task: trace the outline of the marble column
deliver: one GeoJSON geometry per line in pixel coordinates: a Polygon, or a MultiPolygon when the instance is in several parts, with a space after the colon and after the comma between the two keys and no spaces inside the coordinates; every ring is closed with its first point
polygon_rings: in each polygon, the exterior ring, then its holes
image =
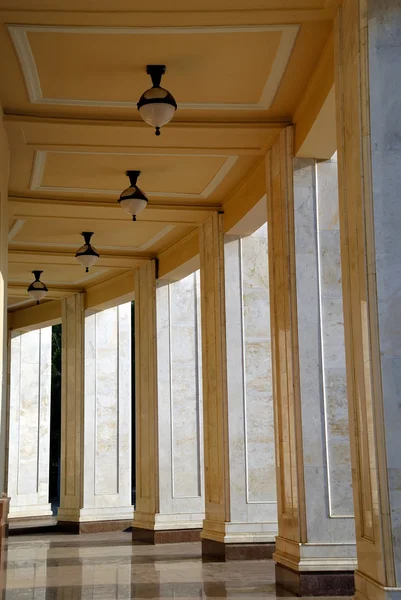
{"type": "Polygon", "coordinates": [[[399,0],[344,0],[338,12],[335,24],[335,59],[342,269],[344,284],[344,311],[349,412],[358,566],[355,576],[356,597],[374,599],[401,598],[401,270],[401,148],[401,91],[400,74],[401,52],[401,5],[399,0]]]}
{"type": "Polygon", "coordinates": [[[102,311],[86,315],[85,322],[85,390],[84,413],[84,464],[83,501],[80,513],[80,532],[119,529],[130,527],[133,517],[132,493],[131,446],[132,421],[131,416],[132,397],[131,388],[131,302],[102,311]]]}
{"type": "Polygon", "coordinates": [[[62,300],[62,379],[61,402],[61,454],[60,487],[60,506],[58,512],[59,525],[75,531],[79,531],[80,511],[82,507],[83,499],[84,453],[84,333],[85,325],[84,294],[79,293],[62,300]]]}
{"type": "Polygon", "coordinates": [[[199,332],[199,274],[195,273],[178,282],[156,281],[153,262],[137,270],[135,284],[136,400],[136,434],[137,438],[136,499],[133,533],[133,539],[154,543],[198,541],[204,513],[203,484],[203,463],[200,370],[201,366],[199,332]]]}
{"type": "Polygon", "coordinates": [[[200,244],[204,410],[205,479],[205,517],[202,533],[202,552],[206,555],[216,555],[226,559],[271,557],[277,528],[273,414],[271,375],[268,278],[267,273],[267,236],[265,226],[252,236],[242,239],[223,235],[223,216],[215,214],[201,226],[200,244]]]}
{"type": "Polygon", "coordinates": [[[276,562],[276,582],[298,595],[340,595],[353,593],[353,571],[356,565],[345,374],[344,342],[338,226],[338,204],[335,182],[336,172],[327,172],[313,160],[293,159],[293,128],[285,128],[266,158],[269,242],[269,259],[276,442],[278,500],[278,533],[274,558],[276,562]]]}
{"type": "Polygon", "coordinates": [[[47,327],[26,333],[14,331],[11,335],[9,423],[8,494],[10,498],[9,518],[37,517],[53,515],[49,501],[49,465],[50,419],[51,365],[52,327],[47,327]]]}

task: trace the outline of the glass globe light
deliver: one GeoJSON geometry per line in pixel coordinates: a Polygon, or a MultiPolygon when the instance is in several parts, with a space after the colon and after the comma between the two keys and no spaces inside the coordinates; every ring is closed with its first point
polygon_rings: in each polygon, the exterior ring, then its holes
{"type": "Polygon", "coordinates": [[[170,92],[164,88],[160,86],[162,76],[166,70],[165,65],[148,65],[146,71],[151,77],[153,86],[143,93],[137,105],[138,109],[143,120],[155,128],[155,135],[160,136],[160,128],[170,122],[173,117],[177,107],[176,101],[170,92]]]}
{"type": "Polygon", "coordinates": [[[83,232],[81,234],[84,238],[85,244],[81,247],[77,251],[75,256],[80,264],[84,267],[86,272],[88,272],[90,267],[91,267],[96,263],[99,258],[99,254],[93,246],[91,245],[90,240],[94,232],[83,232]]]}
{"type": "Polygon", "coordinates": [[[140,174],[140,171],[126,171],[126,175],[129,177],[130,183],[130,187],[126,189],[122,192],[118,201],[122,207],[132,216],[132,220],[136,222],[136,217],[147,207],[148,200],[144,193],[139,188],[137,185],[137,180],[140,174]]]}
{"type": "Polygon", "coordinates": [[[35,275],[35,280],[31,283],[27,289],[28,292],[34,300],[36,300],[37,305],[45,296],[48,292],[48,288],[44,283],[40,281],[40,275],[44,272],[39,270],[35,270],[31,272],[35,275]]]}

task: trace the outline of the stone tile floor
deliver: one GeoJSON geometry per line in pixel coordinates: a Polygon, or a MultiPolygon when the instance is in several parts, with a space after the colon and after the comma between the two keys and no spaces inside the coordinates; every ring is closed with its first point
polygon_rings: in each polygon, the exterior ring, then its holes
{"type": "Polygon", "coordinates": [[[114,533],[78,535],[43,535],[13,536],[8,539],[6,557],[6,567],[3,572],[3,600],[123,600],[132,598],[143,599],[175,599],[179,600],[206,599],[260,600],[268,598],[272,599],[278,597],[274,581],[274,563],[270,561],[203,562],[200,556],[200,543],[173,544],[154,546],[132,544],[130,533],[114,533]]]}

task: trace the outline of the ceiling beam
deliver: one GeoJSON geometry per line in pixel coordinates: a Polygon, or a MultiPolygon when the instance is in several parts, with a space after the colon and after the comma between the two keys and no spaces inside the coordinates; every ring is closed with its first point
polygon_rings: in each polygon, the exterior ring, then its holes
{"type": "Polygon", "coordinates": [[[309,138],[330,94],[334,95],[334,45],[333,33],[331,33],[315,70],[296,110],[294,115],[295,133],[295,155],[304,157],[326,159],[331,158],[336,148],[335,117],[335,111],[329,118],[327,123],[319,122],[318,127],[317,144],[311,145],[309,138]]]}
{"type": "Polygon", "coordinates": [[[12,330],[27,331],[33,330],[38,328],[57,324],[61,322],[61,300],[54,300],[50,302],[45,302],[28,308],[24,308],[8,313],[8,328],[12,330]]]}
{"type": "Polygon", "coordinates": [[[134,274],[132,270],[125,273],[100,283],[87,288],[85,296],[85,305],[86,309],[93,309],[102,310],[133,300],[134,296],[134,274]]]}
{"type": "MultiPolygon", "coordinates": [[[[3,108],[4,112],[3,119],[5,123],[11,122],[24,124],[29,123],[41,125],[44,124],[57,126],[62,125],[91,127],[92,126],[97,128],[102,127],[128,128],[132,130],[136,128],[149,128],[149,126],[141,119],[131,121],[114,119],[97,119],[89,118],[41,116],[22,113],[12,113],[3,108]]],[[[204,129],[241,131],[246,130],[254,131],[278,129],[280,130],[292,121],[288,116],[284,117],[272,120],[254,121],[231,121],[184,121],[174,120],[169,123],[169,130],[179,129],[191,132],[204,129]]],[[[159,149],[161,146],[153,146],[159,149]]]]}
{"type": "Polygon", "coordinates": [[[167,278],[170,272],[174,271],[184,263],[190,261],[199,254],[199,233],[197,229],[160,254],[158,258],[158,263],[157,278],[167,278]]]}
{"type": "Polygon", "coordinates": [[[227,202],[224,206],[224,231],[227,232],[233,228],[263,197],[266,193],[266,181],[265,162],[263,159],[244,183],[227,202]]]}
{"type": "Polygon", "coordinates": [[[117,148],[113,146],[99,145],[67,144],[48,144],[29,142],[25,145],[31,149],[51,152],[68,153],[74,152],[104,154],[108,155],[113,154],[128,154],[133,153],[143,155],[153,155],[153,154],[170,156],[176,154],[181,155],[214,156],[256,156],[264,154],[266,150],[262,147],[195,147],[179,146],[175,147],[167,146],[118,146],[117,148]]]}
{"type": "MultiPolygon", "coordinates": [[[[322,0],[321,6],[313,8],[306,7],[302,8],[288,6],[284,9],[280,8],[281,3],[261,9],[194,10],[182,11],[175,11],[117,10],[93,10],[93,2],[81,2],[80,10],[65,10],[56,7],[52,10],[43,10],[36,8],[27,0],[26,9],[21,8],[17,10],[13,7],[13,0],[8,0],[4,5],[1,11],[1,20],[5,23],[41,24],[45,23],[49,25],[64,25],[67,17],[70,25],[86,26],[106,26],[123,27],[133,21],[137,27],[162,27],[199,26],[200,19],[203,26],[240,25],[248,25],[288,24],[327,20],[333,16],[334,0],[322,0]]],[[[337,4],[341,0],[335,0],[337,4]]]]}
{"type": "MultiPolygon", "coordinates": [[[[90,219],[94,221],[115,221],[128,222],[130,218],[117,202],[113,202],[65,200],[56,200],[40,198],[10,196],[9,200],[14,218],[25,219],[32,219],[36,218],[45,219],[61,218],[66,219],[90,219]]],[[[138,221],[145,222],[156,222],[173,224],[177,226],[195,225],[204,221],[209,217],[210,213],[220,209],[219,205],[194,206],[149,202],[147,208],[138,217],[138,221]]]]}
{"type": "MultiPolygon", "coordinates": [[[[45,299],[58,299],[62,298],[78,293],[81,289],[62,287],[61,286],[55,287],[48,284],[48,292],[45,299]]],[[[8,295],[14,297],[22,297],[28,300],[30,297],[27,291],[27,285],[18,284],[11,281],[8,286],[8,295]]]]}
{"type": "MultiPolygon", "coordinates": [[[[45,251],[36,248],[22,249],[10,248],[8,254],[8,261],[10,264],[55,265],[69,265],[78,266],[73,252],[45,251]]],[[[96,266],[114,268],[125,268],[129,269],[138,267],[144,261],[148,260],[151,257],[130,255],[108,255],[102,253],[96,266]]]]}

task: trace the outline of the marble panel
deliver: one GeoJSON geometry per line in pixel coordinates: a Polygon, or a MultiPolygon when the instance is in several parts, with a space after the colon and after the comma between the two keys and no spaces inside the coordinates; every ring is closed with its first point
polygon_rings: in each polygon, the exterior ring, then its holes
{"type": "Polygon", "coordinates": [[[10,517],[51,515],[51,508],[48,500],[49,480],[50,407],[51,369],[51,326],[26,333],[14,333],[11,340],[10,391],[9,454],[8,470],[9,474],[8,493],[11,498],[10,507],[10,517]]]}
{"type": "Polygon", "coordinates": [[[84,498],[80,513],[80,520],[107,520],[132,516],[131,499],[131,409],[132,402],[131,389],[131,302],[89,315],[85,319],[85,382],[84,491],[84,498]]]}
{"type": "Polygon", "coordinates": [[[155,526],[161,529],[200,526],[204,505],[202,477],[203,458],[201,445],[202,425],[200,414],[202,403],[200,380],[199,341],[199,306],[198,302],[199,282],[199,275],[195,273],[177,282],[158,282],[156,298],[157,310],[158,397],[158,418],[159,474],[160,504],[155,526]],[[172,523],[181,515],[176,524],[172,523]],[[187,525],[193,520],[194,524],[187,525]]]}
{"type": "Polygon", "coordinates": [[[241,239],[226,236],[225,245],[226,320],[229,433],[231,522],[225,525],[229,542],[244,541],[242,528],[245,527],[248,541],[259,539],[263,536],[271,536],[277,525],[274,437],[271,370],[270,321],[267,257],[267,228],[266,224],[253,234],[241,239]],[[270,524],[268,532],[262,533],[259,528],[263,522],[270,524]]]}

